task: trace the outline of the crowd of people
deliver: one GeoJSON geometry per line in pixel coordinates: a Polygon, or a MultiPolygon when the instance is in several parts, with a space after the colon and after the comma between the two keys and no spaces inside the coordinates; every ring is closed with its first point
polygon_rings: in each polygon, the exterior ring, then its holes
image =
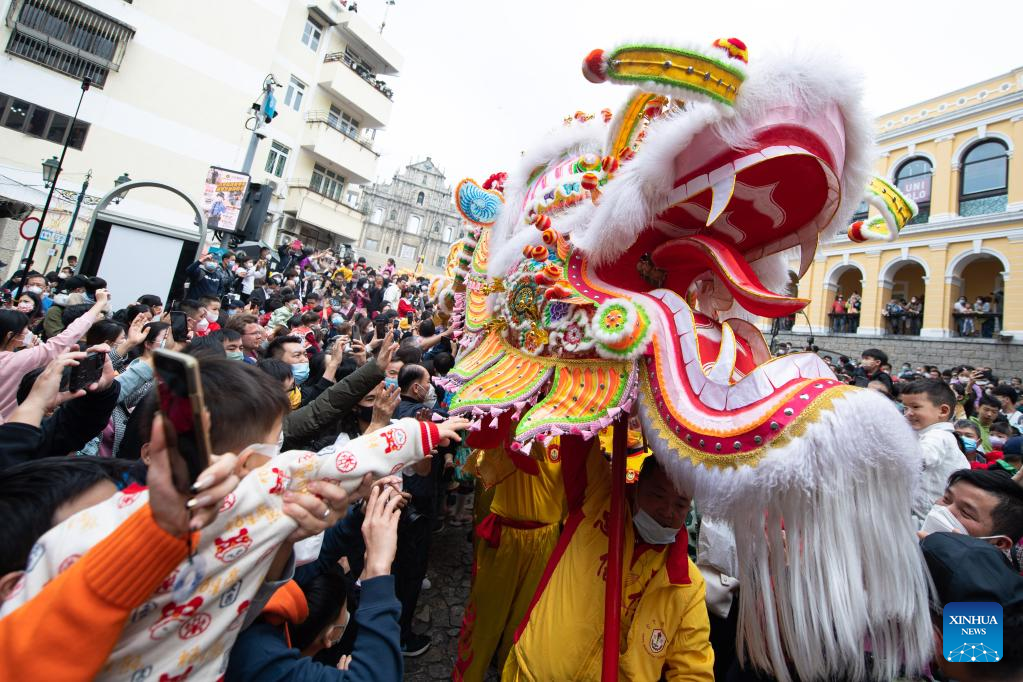
{"type": "MultiPolygon", "coordinates": [[[[972,337],[993,338],[1000,321],[1000,295],[996,292],[988,296],[977,296],[972,303],[963,295],[953,304],[952,316],[956,334],[961,337],[972,337]]],[[[894,297],[886,303],[882,312],[886,333],[893,335],[919,335],[923,324],[924,302],[922,298],[912,296],[907,297],[894,297]]],[[[846,298],[840,291],[833,301],[829,312],[830,328],[833,333],[856,333],[860,320],[861,296],[855,291],[846,298]]]]}
{"type": "MultiPolygon", "coordinates": [[[[427,294],[428,280],[389,264],[377,270],[343,252],[317,251],[292,240],[275,251],[206,253],[185,269],[185,297],[171,302],[141,291],[127,307],[112,311],[105,281],[67,269],[45,274],[23,267],[4,287],[10,292],[0,313],[0,532],[0,661],[20,679],[399,680],[406,659],[430,648],[433,636],[412,627],[427,576],[432,535],[448,526],[460,527],[476,544],[473,580],[453,673],[458,680],[480,680],[493,668],[511,680],[599,676],[603,582],[586,567],[607,553],[606,514],[610,472],[605,460],[548,444],[530,473],[520,462],[500,472],[467,470],[466,420],[449,416],[444,377],[454,366],[457,346],[427,294]],[[212,458],[205,470],[182,488],[178,443],[159,408],[158,350],[180,351],[198,359],[212,458]],[[103,369],[91,384],[71,391],[65,383],[70,370],[98,356],[103,369]],[[558,633],[579,637],[586,645],[555,651],[558,633]],[[532,488],[542,480],[543,503],[532,488]]],[[[955,601],[997,601],[1005,607],[1005,641],[1023,636],[1023,384],[979,366],[892,368],[884,351],[869,348],[858,358],[822,356],[841,380],[888,395],[918,435],[923,454],[920,487],[905,509],[916,518],[935,587],[935,636],[940,651],[941,605],[955,601]]],[[[653,456],[645,459],[627,511],[635,548],[625,616],[676,619],[620,653],[628,679],[764,680],[765,674],[743,670],[734,645],[739,581],[730,554],[728,529],[699,515],[699,501],[680,496],[653,456]]],[[[935,657],[930,680],[1023,679],[1023,646],[984,670],[935,657]]],[[[630,452],[644,449],[641,432],[629,435],[630,452]]]]}

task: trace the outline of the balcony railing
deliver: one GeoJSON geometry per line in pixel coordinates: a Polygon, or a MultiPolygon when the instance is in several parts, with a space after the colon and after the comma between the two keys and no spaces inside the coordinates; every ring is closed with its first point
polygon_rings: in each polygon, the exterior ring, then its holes
{"type": "Polygon", "coordinates": [[[882,313],[882,317],[885,325],[885,333],[889,335],[900,335],[919,336],[922,325],[923,315],[923,311],[895,310],[886,308],[882,313]]]}
{"type": "Polygon", "coordinates": [[[348,138],[359,144],[367,150],[376,154],[373,150],[374,138],[359,133],[358,129],[346,124],[341,120],[330,116],[328,112],[320,111],[312,111],[307,114],[306,119],[307,123],[322,123],[342,134],[348,138]]]}
{"type": "Polygon", "coordinates": [[[995,334],[1001,327],[1001,313],[986,313],[968,312],[966,313],[952,313],[954,336],[966,338],[993,338],[995,334]]]}
{"type": "Polygon", "coordinates": [[[860,317],[860,313],[837,313],[833,312],[829,314],[831,333],[842,333],[855,334],[859,328],[860,317]]]}
{"type": "Polygon", "coordinates": [[[353,60],[349,55],[344,52],[334,52],[326,55],[324,59],[324,63],[333,62],[341,62],[347,66],[388,99],[393,101],[393,91],[387,86],[385,82],[379,79],[371,71],[361,64],[353,60]]]}

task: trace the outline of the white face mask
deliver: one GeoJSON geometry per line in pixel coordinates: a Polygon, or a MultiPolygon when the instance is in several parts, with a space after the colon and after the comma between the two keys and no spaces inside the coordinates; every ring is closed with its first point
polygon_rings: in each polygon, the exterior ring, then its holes
{"type": "Polygon", "coordinates": [[[437,400],[436,392],[432,384],[428,386],[426,395],[423,401],[424,405],[432,409],[436,404],[437,400]]]}
{"type": "Polygon", "coordinates": [[[208,311],[206,314],[206,319],[210,322],[216,322],[219,318],[219,311],[208,311]]]}
{"type": "Polygon", "coordinates": [[[969,534],[965,527],[952,513],[948,507],[941,505],[935,504],[928,513],[921,528],[921,531],[928,534],[938,532],[949,532],[965,534],[969,534]]]}
{"type": "Polygon", "coordinates": [[[195,325],[196,330],[200,332],[205,332],[209,327],[209,321],[205,318],[201,318],[195,325]]]}
{"type": "Polygon", "coordinates": [[[37,286],[28,286],[30,287],[26,287],[26,291],[38,294],[42,294],[43,290],[41,287],[37,286]]]}
{"type": "MultiPolygon", "coordinates": [[[[1000,550],[1006,557],[1011,563],[1012,559],[1012,549],[1011,549],[1014,545],[1009,537],[1004,535],[997,535],[993,536],[981,536],[976,539],[991,540],[996,540],[1000,538],[1005,538],[1009,541],[1010,545],[1010,549],[1000,550]]],[[[994,543],[991,544],[994,546],[994,543]]]]}
{"type": "Polygon", "coordinates": [[[633,523],[636,530],[644,542],[655,545],[665,545],[674,543],[681,528],[670,528],[662,526],[641,508],[637,505],[636,511],[633,516],[633,523]]]}

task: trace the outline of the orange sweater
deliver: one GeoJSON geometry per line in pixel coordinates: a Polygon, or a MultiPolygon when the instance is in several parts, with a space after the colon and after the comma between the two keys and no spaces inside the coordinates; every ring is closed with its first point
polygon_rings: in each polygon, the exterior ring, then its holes
{"type": "Polygon", "coordinates": [[[183,539],[170,536],[157,525],[147,504],[122,523],[115,531],[47,585],[36,597],[0,620],[0,668],[13,678],[58,681],[91,679],[101,670],[118,640],[124,625],[132,611],[141,605],[175,567],[186,558],[187,548],[183,539]]]}

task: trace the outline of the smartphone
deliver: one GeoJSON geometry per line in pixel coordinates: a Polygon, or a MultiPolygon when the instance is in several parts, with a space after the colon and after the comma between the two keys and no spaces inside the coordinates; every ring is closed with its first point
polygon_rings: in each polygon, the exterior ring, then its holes
{"type": "Polygon", "coordinates": [[[106,358],[106,353],[89,353],[77,366],[67,367],[63,373],[60,390],[73,392],[84,389],[101,379],[106,358]]]}
{"type": "Polygon", "coordinates": [[[158,386],[159,410],[163,416],[168,442],[173,442],[176,434],[177,449],[183,461],[184,467],[172,463],[174,485],[181,493],[187,493],[199,475],[210,464],[211,450],[209,437],[204,418],[205,408],[198,362],[193,356],[157,348],[154,352],[154,365],[158,386]]]}
{"type": "Polygon", "coordinates": [[[173,340],[180,343],[188,341],[188,319],[186,313],[179,311],[170,311],[171,331],[173,340]]]}

